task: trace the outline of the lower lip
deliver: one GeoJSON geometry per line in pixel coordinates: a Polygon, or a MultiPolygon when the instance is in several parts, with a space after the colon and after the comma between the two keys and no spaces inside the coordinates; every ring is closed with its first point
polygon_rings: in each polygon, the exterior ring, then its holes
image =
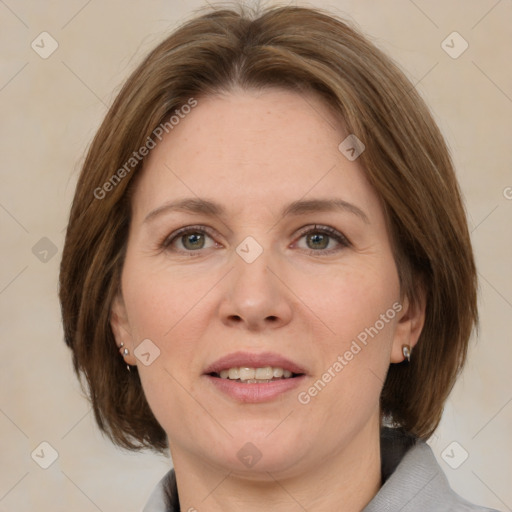
{"type": "Polygon", "coordinates": [[[266,383],[243,383],[233,380],[214,377],[210,375],[206,375],[207,379],[218,389],[238,401],[245,403],[257,403],[269,401],[291,390],[297,388],[304,380],[306,375],[285,379],[281,379],[266,383]]]}

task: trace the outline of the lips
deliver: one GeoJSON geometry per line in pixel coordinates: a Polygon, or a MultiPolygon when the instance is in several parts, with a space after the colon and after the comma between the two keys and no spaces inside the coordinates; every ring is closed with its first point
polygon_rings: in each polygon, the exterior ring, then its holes
{"type": "Polygon", "coordinates": [[[252,368],[275,367],[281,368],[287,370],[296,375],[302,375],[306,374],[306,370],[294,362],[278,354],[269,352],[257,354],[245,352],[235,352],[222,357],[210,365],[205,369],[204,374],[209,375],[220,374],[220,372],[231,368],[242,367],[252,368]]]}

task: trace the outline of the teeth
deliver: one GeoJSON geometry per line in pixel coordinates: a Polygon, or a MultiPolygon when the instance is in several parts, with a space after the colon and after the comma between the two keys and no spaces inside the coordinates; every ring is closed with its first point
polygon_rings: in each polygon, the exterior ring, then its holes
{"type": "Polygon", "coordinates": [[[273,367],[268,366],[257,368],[243,367],[237,367],[226,370],[222,370],[219,375],[222,379],[239,380],[245,383],[261,383],[270,382],[274,379],[288,378],[292,378],[292,372],[279,367],[273,367]]]}
{"type": "Polygon", "coordinates": [[[228,372],[228,377],[231,379],[238,379],[239,377],[239,369],[237,368],[230,368],[228,372]]]}
{"type": "Polygon", "coordinates": [[[250,380],[255,378],[255,369],[253,368],[249,368],[241,367],[239,370],[239,379],[242,380],[250,380]]]}
{"type": "Polygon", "coordinates": [[[273,377],[277,378],[281,378],[283,376],[284,372],[285,371],[281,368],[273,368],[273,377]]]}
{"type": "Polygon", "coordinates": [[[257,368],[255,372],[255,379],[262,380],[269,380],[273,378],[273,371],[272,367],[268,366],[268,367],[261,368],[257,368]]]}

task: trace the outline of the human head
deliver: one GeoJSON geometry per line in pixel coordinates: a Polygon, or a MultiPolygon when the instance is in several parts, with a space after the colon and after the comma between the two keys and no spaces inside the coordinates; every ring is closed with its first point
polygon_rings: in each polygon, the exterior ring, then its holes
{"type": "Polygon", "coordinates": [[[237,88],[256,89],[276,87],[305,94],[313,91],[342,118],[347,131],[362,140],[366,148],[357,160],[382,203],[391,237],[403,296],[412,303],[420,302],[423,293],[426,304],[425,323],[410,365],[391,365],[381,396],[382,413],[406,429],[426,439],[439,422],[445,400],[464,361],[470,332],[476,319],[476,291],[474,263],[459,190],[445,142],[421,98],[396,66],[384,55],[349,26],[316,10],[289,7],[269,9],[256,19],[228,10],[216,11],[190,21],[158,46],[129,78],[106,117],[91,146],[79,180],[71,214],[62,261],[60,291],[66,341],[73,351],[75,369],[86,377],[98,425],[117,443],[128,448],[144,446],[163,451],[167,446],[166,435],[154,417],[146,401],[136,370],[128,373],[118,353],[110,324],[112,303],[118,293],[130,223],[130,201],[145,159],[132,156],[140,149],[160,142],[154,131],[185,105],[191,101],[237,88]],[[117,172],[132,158],[136,159],[122,172],[117,172]]]}

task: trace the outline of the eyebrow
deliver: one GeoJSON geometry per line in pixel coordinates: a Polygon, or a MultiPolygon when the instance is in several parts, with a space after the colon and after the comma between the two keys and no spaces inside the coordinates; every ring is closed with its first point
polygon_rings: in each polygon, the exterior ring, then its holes
{"type": "MultiPolygon", "coordinates": [[[[368,217],[360,208],[339,198],[328,198],[326,199],[319,199],[297,200],[285,206],[281,211],[281,218],[289,216],[299,216],[304,214],[322,212],[347,212],[355,215],[368,224],[370,224],[368,217]]],[[[143,222],[146,223],[163,214],[176,211],[180,211],[198,214],[221,217],[226,215],[226,210],[222,205],[213,201],[205,199],[190,197],[168,202],[150,212],[145,218],[143,222]]]]}

